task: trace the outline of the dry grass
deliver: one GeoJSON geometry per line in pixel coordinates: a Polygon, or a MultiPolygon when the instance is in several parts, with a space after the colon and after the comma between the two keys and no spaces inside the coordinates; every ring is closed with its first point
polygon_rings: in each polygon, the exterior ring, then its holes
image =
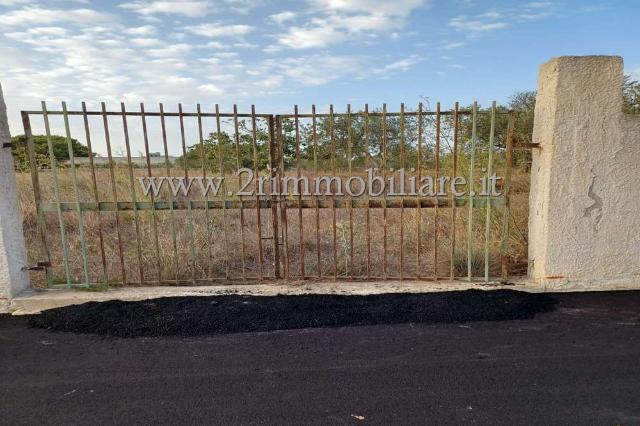
{"type": "MultiPolygon", "coordinates": [[[[190,282],[194,277],[200,283],[225,276],[226,269],[232,278],[242,278],[242,236],[239,210],[227,210],[225,219],[222,210],[210,210],[208,222],[206,210],[178,210],[172,214],[168,211],[157,212],[155,227],[152,213],[144,210],[138,213],[142,266],[145,282],[190,282]],[[178,262],[174,256],[172,226],[175,227],[178,262]],[[226,222],[228,247],[223,236],[226,222]],[[155,228],[158,234],[158,250],[155,244],[155,228]]],[[[458,208],[455,227],[457,237],[454,259],[450,257],[452,228],[450,208],[438,209],[438,229],[434,228],[434,209],[422,209],[420,224],[416,209],[405,208],[402,213],[403,239],[403,268],[400,261],[400,209],[388,209],[387,226],[387,275],[411,277],[417,274],[416,247],[418,224],[421,238],[419,275],[426,277],[434,275],[434,233],[438,232],[438,275],[448,277],[451,261],[458,276],[466,276],[467,252],[467,208],[458,208]]],[[[320,251],[322,275],[333,277],[333,219],[331,209],[321,209],[319,228],[320,246],[316,242],[316,218],[314,209],[304,209],[302,227],[299,222],[297,209],[289,209],[288,214],[288,238],[291,275],[298,275],[300,270],[301,247],[299,243],[299,232],[302,228],[306,275],[318,275],[317,252],[320,251]]],[[[113,284],[123,282],[115,212],[84,212],[83,217],[89,256],[90,281],[96,283],[104,282],[99,233],[103,234],[108,281],[113,284]]],[[[337,275],[362,277],[367,275],[367,256],[366,209],[353,209],[353,240],[354,262],[350,265],[351,239],[349,209],[337,209],[337,275]]],[[[508,260],[513,275],[526,272],[529,173],[523,168],[513,170],[508,260]]],[[[30,264],[44,259],[38,237],[35,206],[30,173],[17,173],[30,264]]],[[[141,279],[134,212],[120,212],[119,216],[122,253],[127,283],[134,283],[141,279]]],[[[66,283],[63,265],[63,250],[57,212],[45,213],[48,245],[52,263],[51,276],[54,283],[66,283]]],[[[84,282],[78,215],[74,212],[63,213],[69,251],[69,266],[73,282],[84,282]]],[[[255,209],[244,209],[245,266],[247,276],[257,275],[259,265],[257,253],[257,217],[255,209]]],[[[370,275],[383,276],[383,209],[370,209],[371,244],[370,275]]],[[[475,209],[473,222],[474,272],[477,277],[483,275],[485,209],[475,209]]],[[[500,248],[504,215],[502,209],[494,209],[491,221],[490,257],[492,276],[500,273],[500,248]]],[[[131,190],[127,167],[118,166],[115,173],[118,201],[131,201],[131,190]]],[[[78,171],[80,200],[90,202],[95,201],[90,169],[80,167],[78,171]]],[[[108,169],[96,169],[99,201],[114,201],[108,169]]],[[[61,201],[76,201],[70,170],[58,170],[61,201]]],[[[51,170],[40,170],[39,177],[44,202],[55,202],[53,179],[51,170]]],[[[264,276],[273,276],[273,253],[272,240],[263,238],[264,276]]],[[[261,209],[262,238],[272,236],[271,209],[261,209]]],[[[43,272],[34,272],[32,278],[37,285],[46,286],[43,272]]],[[[134,169],[135,175],[145,175],[146,169],[134,169]]],[[[165,175],[165,169],[154,169],[154,175],[165,175]]],[[[159,200],[170,200],[169,193],[162,193],[159,200]]],[[[138,192],[137,201],[149,201],[138,192]]],[[[172,170],[172,175],[181,175],[182,171],[172,170]]],[[[198,175],[198,171],[190,170],[190,176],[198,175]]],[[[236,182],[235,178],[229,177],[227,182],[236,182]]]]}

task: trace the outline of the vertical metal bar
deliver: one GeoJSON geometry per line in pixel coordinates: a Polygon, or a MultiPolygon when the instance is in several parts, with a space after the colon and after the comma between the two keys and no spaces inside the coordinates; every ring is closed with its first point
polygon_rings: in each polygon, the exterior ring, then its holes
{"type": "MultiPolygon", "coordinates": [[[[205,203],[205,214],[207,238],[207,246],[208,262],[206,270],[207,279],[211,277],[212,266],[213,262],[211,237],[210,212],[208,191],[203,195],[205,203]]],[[[200,104],[197,104],[197,117],[199,141],[201,157],[201,167],[203,178],[206,182],[206,169],[207,165],[206,160],[207,156],[204,143],[201,108],[200,104]]]]}
{"type": "MultiPolygon", "coordinates": [[[[405,186],[404,177],[405,155],[405,149],[404,145],[405,141],[405,116],[404,114],[405,110],[404,103],[401,103],[400,112],[400,166],[403,172],[400,176],[404,179],[401,185],[403,191],[405,186]]],[[[401,197],[400,218],[400,280],[404,280],[404,196],[401,197]]]]}
{"type": "Polygon", "coordinates": [[[78,226],[81,245],[83,264],[83,269],[85,281],[84,284],[89,285],[91,281],[90,278],[88,258],[88,250],[85,233],[83,213],[80,206],[81,200],[76,169],[68,117],[66,102],[62,102],[63,117],[65,129],[65,133],[72,175],[72,181],[76,202],[76,211],[78,218],[78,226]]]}
{"type": "MultiPolygon", "coordinates": [[[[29,114],[22,110],[21,114],[27,145],[27,150],[34,194],[34,201],[36,205],[36,217],[39,239],[41,244],[42,258],[48,265],[50,262],[50,255],[47,240],[46,222],[42,208],[42,203],[38,171],[38,167],[35,156],[35,151],[30,121],[29,114]]],[[[52,285],[51,269],[47,266],[45,270],[47,285],[52,285]]]]}
{"type": "Polygon", "coordinates": [[[474,190],[474,176],[475,154],[477,123],[477,102],[474,102],[472,110],[472,127],[470,168],[469,175],[469,190],[468,213],[467,253],[467,277],[470,282],[472,278],[473,234],[473,216],[474,190]]]}
{"type": "Polygon", "coordinates": [[[275,137],[275,125],[274,116],[270,115],[268,120],[269,132],[269,164],[272,194],[270,198],[271,202],[272,230],[272,239],[274,255],[274,274],[275,278],[281,278],[280,260],[278,207],[277,204],[277,195],[273,194],[273,190],[278,188],[277,183],[273,181],[278,179],[277,158],[277,145],[275,137]]]}
{"type": "Polygon", "coordinates": [[[63,249],[63,261],[67,284],[68,287],[71,287],[71,275],[69,265],[69,254],[68,245],[63,216],[61,208],[60,190],[57,169],[57,164],[54,153],[46,104],[43,100],[42,103],[42,109],[48,148],[52,173],[54,181],[54,194],[57,206],[57,211],[63,249]]]}
{"type": "MultiPolygon", "coordinates": [[[[354,240],[353,207],[353,198],[351,195],[349,198],[349,219],[350,245],[350,275],[353,280],[355,276],[354,273],[354,246],[353,242],[354,240]]],[[[352,177],[352,162],[353,152],[352,125],[351,108],[350,103],[347,107],[347,115],[348,137],[348,168],[349,176],[352,177]]]]}
{"type": "Polygon", "coordinates": [[[507,251],[509,247],[509,229],[510,207],[510,192],[512,168],[513,135],[514,123],[514,115],[513,111],[509,111],[507,135],[505,158],[504,196],[505,202],[503,210],[503,223],[501,247],[501,274],[503,282],[507,282],[509,274],[507,263],[507,251]]]}
{"type": "MultiPolygon", "coordinates": [[[[417,157],[417,176],[418,188],[421,184],[422,172],[422,149],[423,127],[423,105],[421,101],[418,106],[418,113],[417,117],[418,121],[418,134],[417,157]]],[[[421,278],[420,256],[421,248],[421,230],[422,220],[421,197],[422,196],[418,195],[417,202],[417,206],[416,235],[416,280],[421,278]]]]}
{"type": "Polygon", "coordinates": [[[436,127],[435,144],[434,161],[435,165],[434,170],[434,187],[436,191],[434,207],[434,280],[438,281],[438,226],[439,228],[438,219],[438,210],[439,198],[438,193],[442,190],[438,186],[440,159],[440,143],[441,119],[440,102],[437,102],[436,107],[436,127]]]}
{"type": "MultiPolygon", "coordinates": [[[[244,230],[245,226],[243,202],[242,196],[238,195],[240,202],[240,221],[241,241],[242,271],[242,277],[243,281],[246,281],[246,261],[245,238],[245,232],[244,230]]],[[[236,156],[236,164],[238,171],[240,168],[240,143],[239,128],[237,110],[237,105],[234,103],[233,110],[234,134],[235,138],[236,156]]],[[[238,179],[239,186],[242,186],[241,177],[239,174],[238,179]]]]}
{"type": "Polygon", "coordinates": [[[129,176],[132,201],[133,201],[134,218],[136,234],[137,249],[139,270],[140,284],[144,285],[144,277],[142,255],[142,244],[140,232],[140,227],[138,213],[136,192],[135,188],[132,162],[131,157],[131,153],[125,105],[122,101],[121,108],[125,143],[126,147],[129,176]]]}
{"type": "Polygon", "coordinates": [[[262,238],[261,215],[261,211],[259,191],[259,177],[258,158],[257,135],[257,128],[255,110],[255,106],[251,105],[252,125],[253,159],[255,179],[256,203],[257,227],[257,241],[259,264],[258,276],[259,280],[263,280],[263,257],[262,238]]]}
{"type": "MultiPolygon", "coordinates": [[[[456,209],[455,196],[451,190],[451,238],[450,261],[450,278],[452,281],[455,277],[455,261],[454,263],[456,244],[456,209]]],[[[452,176],[454,179],[457,175],[458,145],[459,109],[459,103],[455,102],[454,108],[453,151],[453,169],[452,176]]]]}
{"type": "MultiPolygon", "coordinates": [[[[223,206],[222,210],[223,222],[224,257],[225,269],[225,278],[229,280],[229,247],[227,225],[227,198],[226,179],[223,179],[222,183],[223,199],[223,206]]],[[[224,163],[224,152],[222,144],[222,137],[220,119],[219,105],[215,103],[216,126],[218,149],[219,171],[221,176],[225,178],[224,163]]]]}
{"type": "MultiPolygon", "coordinates": [[[[366,269],[367,280],[371,278],[371,243],[370,220],[370,196],[369,191],[367,191],[366,202],[366,242],[367,246],[366,269]]],[[[367,165],[371,168],[372,166],[370,159],[369,134],[369,117],[368,104],[365,104],[364,115],[364,131],[365,153],[365,169],[367,165]]]]}
{"type": "MultiPolygon", "coordinates": [[[[101,104],[103,123],[108,159],[113,200],[116,206],[118,201],[116,181],[114,167],[108,122],[105,103],[103,101],[101,104]]],[[[122,283],[125,286],[127,282],[126,275],[126,271],[124,259],[124,254],[122,242],[122,235],[120,223],[119,210],[116,209],[115,214],[115,218],[118,243],[118,249],[120,260],[122,283]]]]}
{"type": "Polygon", "coordinates": [[[284,273],[285,279],[289,279],[289,251],[288,230],[287,211],[286,200],[282,186],[284,176],[286,175],[284,155],[285,150],[284,149],[285,138],[281,118],[277,116],[276,125],[276,130],[278,146],[279,174],[278,186],[280,194],[280,210],[282,226],[281,230],[284,247],[285,248],[283,261],[284,265],[284,273]]]}
{"type": "MultiPolygon", "coordinates": [[[[170,214],[171,228],[173,251],[173,255],[175,278],[175,283],[179,284],[178,264],[177,235],[176,231],[174,207],[175,197],[170,189],[169,193],[170,199],[170,214]]],[[[166,176],[171,179],[171,167],[168,155],[168,147],[164,111],[162,103],[159,103],[159,108],[164,154],[165,158],[166,176]]]]}
{"type": "MultiPolygon", "coordinates": [[[[154,234],[154,240],[158,273],[158,282],[162,282],[162,263],[160,257],[160,249],[157,225],[157,216],[155,206],[155,196],[152,189],[150,192],[152,217],[152,223],[154,234]]],[[[146,158],[147,169],[149,178],[152,178],[152,172],[150,158],[148,135],[144,108],[144,104],[140,103],[141,118],[142,124],[144,145],[146,158]]]]}
{"type": "MultiPolygon", "coordinates": [[[[188,199],[187,223],[191,263],[192,283],[196,284],[196,253],[193,229],[193,216],[191,200],[188,199]]],[[[186,145],[184,125],[184,118],[182,106],[180,102],[178,105],[180,130],[183,156],[183,163],[185,180],[189,180],[188,170],[186,145]]]]}
{"type": "MultiPolygon", "coordinates": [[[[336,211],[336,197],[334,189],[331,189],[332,197],[332,220],[333,242],[333,273],[334,279],[337,279],[337,234],[336,211]]],[[[336,176],[336,144],[334,132],[334,114],[333,105],[330,105],[329,129],[331,145],[331,158],[332,176],[336,176]]],[[[329,183],[330,189],[332,182],[329,183]]]]}
{"type": "MultiPolygon", "coordinates": [[[[491,215],[491,192],[486,199],[485,233],[484,262],[484,274],[485,282],[489,282],[489,255],[491,215]]],[[[493,172],[493,160],[494,138],[495,129],[496,107],[496,102],[493,100],[491,112],[491,120],[489,142],[488,164],[487,167],[486,183],[488,186],[489,179],[493,172]]]]}
{"type": "Polygon", "coordinates": [[[295,140],[296,145],[295,149],[296,155],[296,166],[298,182],[297,181],[298,201],[298,225],[300,253],[299,263],[300,267],[300,275],[303,280],[305,277],[305,250],[304,246],[303,219],[302,203],[301,184],[300,180],[301,176],[300,142],[299,128],[298,105],[294,105],[294,112],[295,140]]]}
{"type": "MultiPolygon", "coordinates": [[[[91,139],[86,106],[85,102],[82,102],[83,122],[85,130],[85,136],[87,143],[89,158],[89,162],[91,170],[92,186],[95,204],[99,203],[99,198],[97,186],[97,181],[95,169],[91,139]]],[[[102,228],[102,216],[100,212],[98,212],[98,229],[99,243],[103,272],[103,282],[108,285],[108,278],[107,265],[102,228]]]]}
{"type": "MultiPolygon", "coordinates": [[[[319,230],[320,226],[319,223],[320,219],[319,208],[319,198],[316,194],[315,201],[315,208],[316,252],[317,262],[318,278],[322,277],[321,257],[320,234],[319,230]]],[[[316,180],[318,176],[318,152],[317,133],[316,110],[315,105],[312,105],[312,137],[313,141],[314,163],[314,171],[316,180]]]]}
{"type": "MultiPolygon", "coordinates": [[[[382,119],[382,152],[383,156],[382,167],[383,180],[386,185],[387,153],[387,127],[386,118],[387,110],[386,103],[383,104],[382,119]]],[[[383,279],[387,280],[387,226],[388,228],[387,219],[387,196],[383,193],[383,258],[383,279]]]]}

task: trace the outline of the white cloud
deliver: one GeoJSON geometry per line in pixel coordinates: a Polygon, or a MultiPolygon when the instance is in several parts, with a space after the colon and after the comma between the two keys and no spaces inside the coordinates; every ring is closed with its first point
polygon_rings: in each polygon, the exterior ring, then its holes
{"type": "Polygon", "coordinates": [[[20,26],[26,24],[30,26],[44,24],[46,25],[60,22],[64,22],[74,24],[89,24],[103,22],[112,20],[112,16],[104,13],[89,9],[74,9],[70,10],[52,9],[48,9],[37,7],[29,7],[22,9],[13,11],[0,16],[0,20],[3,26],[20,26]]]}
{"type": "Polygon", "coordinates": [[[318,25],[311,27],[292,27],[284,34],[279,37],[279,43],[293,49],[304,49],[316,47],[323,47],[329,44],[341,41],[346,38],[346,33],[330,25],[318,25]]]}
{"type": "Polygon", "coordinates": [[[319,7],[325,10],[343,12],[366,13],[376,13],[384,15],[406,16],[413,10],[426,4],[425,0],[398,0],[394,1],[382,0],[321,0],[317,2],[319,7]]]}
{"type": "Polygon", "coordinates": [[[122,32],[129,35],[138,36],[148,36],[153,35],[156,33],[156,29],[154,26],[148,25],[144,25],[146,26],[132,27],[127,28],[122,32]]]}
{"type": "Polygon", "coordinates": [[[462,42],[450,42],[452,43],[447,43],[439,47],[439,49],[444,50],[450,50],[462,47],[466,45],[466,43],[462,42]]]}
{"type": "Polygon", "coordinates": [[[531,2],[526,4],[519,10],[514,14],[515,18],[524,21],[528,21],[540,19],[553,15],[554,8],[554,4],[550,2],[531,2]]]}
{"type": "Polygon", "coordinates": [[[194,34],[206,37],[216,37],[235,36],[239,36],[247,34],[253,30],[252,26],[239,24],[228,25],[217,23],[208,23],[197,25],[186,28],[185,30],[194,34]]]}
{"type": "Polygon", "coordinates": [[[281,73],[296,82],[306,86],[313,86],[322,85],[350,74],[354,74],[358,71],[360,63],[359,59],[352,56],[319,55],[315,56],[300,58],[288,58],[281,62],[281,73]]]}
{"type": "Polygon", "coordinates": [[[263,0],[224,0],[224,2],[230,10],[236,13],[243,14],[247,14],[254,8],[261,5],[263,2],[263,0]]]}
{"type": "Polygon", "coordinates": [[[331,44],[340,43],[356,36],[363,38],[370,38],[382,33],[400,29],[404,27],[409,16],[415,9],[428,6],[429,2],[422,0],[399,0],[392,2],[385,0],[322,0],[311,4],[313,12],[307,20],[300,25],[290,27],[283,33],[274,35],[281,45],[294,49],[303,49],[327,46],[331,44]]]}
{"type": "Polygon", "coordinates": [[[6,7],[22,5],[30,3],[33,0],[0,0],[0,6],[8,6],[6,7]]]}
{"type": "Polygon", "coordinates": [[[133,44],[140,47],[147,47],[156,46],[162,44],[162,41],[158,39],[154,38],[133,38],[129,40],[133,44]]]}
{"type": "Polygon", "coordinates": [[[294,12],[290,11],[284,11],[279,13],[270,15],[269,18],[274,22],[278,24],[282,24],[287,21],[293,20],[298,15],[294,12]]]}
{"type": "Polygon", "coordinates": [[[5,33],[6,37],[19,41],[23,41],[27,42],[35,38],[40,37],[48,38],[49,37],[64,37],[67,33],[66,29],[59,27],[33,27],[35,28],[30,28],[23,31],[5,33]]]}
{"type": "Polygon", "coordinates": [[[191,45],[183,43],[177,44],[171,44],[165,45],[159,48],[151,49],[147,51],[150,56],[164,58],[175,58],[183,55],[191,51],[191,45]]]}
{"type": "Polygon", "coordinates": [[[373,73],[385,77],[397,72],[403,72],[407,71],[412,68],[418,63],[422,60],[418,55],[412,55],[408,57],[391,63],[381,68],[375,69],[374,68],[373,73]]]}
{"type": "Polygon", "coordinates": [[[208,13],[214,6],[207,1],[191,1],[187,0],[181,1],[160,1],[136,1],[128,3],[122,3],[119,7],[132,10],[135,12],[145,16],[150,16],[158,14],[175,14],[195,18],[199,17],[208,13]]]}
{"type": "Polygon", "coordinates": [[[489,12],[473,17],[469,17],[465,15],[461,15],[450,19],[449,26],[459,31],[463,31],[467,32],[476,33],[486,32],[504,28],[509,25],[502,19],[502,15],[494,12],[489,12]]]}
{"type": "Polygon", "coordinates": [[[222,95],[224,92],[224,90],[214,84],[206,84],[198,86],[198,90],[212,94],[218,96],[222,95]]]}
{"type": "Polygon", "coordinates": [[[525,5],[525,7],[532,8],[546,8],[552,6],[552,3],[550,2],[530,2],[525,5]]]}

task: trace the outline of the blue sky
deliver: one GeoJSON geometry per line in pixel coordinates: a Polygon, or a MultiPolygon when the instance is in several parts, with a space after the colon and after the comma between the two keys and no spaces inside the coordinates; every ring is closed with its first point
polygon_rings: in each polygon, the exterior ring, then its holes
{"type": "Polygon", "coordinates": [[[487,105],[492,99],[503,103],[514,91],[535,89],[538,66],[551,57],[562,55],[611,54],[624,56],[626,72],[640,78],[640,1],[563,0],[558,1],[406,0],[323,0],[303,1],[252,0],[126,1],[0,0],[0,78],[9,110],[12,133],[22,133],[18,110],[37,109],[42,98],[54,105],[64,99],[75,109],[83,99],[93,106],[104,100],[114,109],[122,99],[133,108],[141,101],[150,104],[183,102],[188,110],[197,102],[208,105],[218,102],[225,111],[235,102],[245,111],[253,102],[259,112],[290,112],[296,103],[306,112],[314,102],[321,111],[330,103],[343,110],[348,102],[357,108],[368,102],[373,108],[386,101],[395,110],[401,101],[413,106],[423,99],[449,106],[457,100],[466,105],[475,100],[487,105]]]}

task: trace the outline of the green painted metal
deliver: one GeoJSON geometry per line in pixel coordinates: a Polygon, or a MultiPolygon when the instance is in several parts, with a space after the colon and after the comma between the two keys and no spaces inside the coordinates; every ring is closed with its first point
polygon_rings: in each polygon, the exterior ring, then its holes
{"type": "Polygon", "coordinates": [[[133,167],[131,157],[131,152],[126,111],[124,103],[122,101],[121,106],[123,125],[124,136],[126,151],[130,185],[130,192],[133,203],[134,221],[136,233],[136,245],[138,257],[138,261],[140,284],[144,285],[145,280],[144,276],[144,272],[142,252],[142,244],[138,211],[137,206],[137,199],[133,173],[133,167]]]}
{"type": "Polygon", "coordinates": [[[43,262],[49,266],[45,267],[45,272],[47,285],[51,285],[53,281],[50,255],[48,245],[46,223],[42,206],[42,202],[38,168],[36,163],[35,150],[29,114],[22,112],[22,116],[23,126],[27,143],[27,151],[31,175],[32,185],[34,196],[34,200],[36,207],[36,219],[40,244],[40,255],[43,262]]]}
{"type": "MultiPolygon", "coordinates": [[[[229,279],[229,247],[227,225],[228,220],[227,215],[226,200],[227,202],[227,186],[225,181],[223,180],[221,188],[223,196],[223,210],[222,214],[223,222],[224,257],[225,271],[225,278],[229,279]]],[[[219,105],[215,104],[216,123],[216,127],[219,163],[218,167],[220,175],[225,175],[224,166],[224,152],[222,144],[222,138],[220,118],[219,105]]]]}
{"type": "MultiPolygon", "coordinates": [[[[199,200],[192,200],[188,201],[176,201],[170,202],[166,201],[144,202],[116,202],[80,202],[81,211],[115,212],[149,211],[153,210],[160,211],[181,210],[226,209],[239,209],[241,205],[246,209],[256,209],[256,200],[211,200],[207,201],[199,200]]],[[[353,198],[353,208],[384,208],[385,202],[387,208],[417,208],[417,197],[387,197],[383,199],[353,198]]],[[[42,212],[56,212],[59,206],[62,212],[76,211],[77,202],[66,202],[54,203],[42,202],[42,212]]],[[[492,207],[504,207],[504,196],[477,198],[473,200],[473,209],[485,209],[489,198],[492,207]]],[[[348,208],[350,204],[350,199],[319,199],[318,208],[331,208],[333,204],[337,208],[348,208]]],[[[456,207],[464,207],[469,205],[469,198],[464,196],[454,198],[456,207]]],[[[420,208],[434,208],[436,201],[432,199],[422,198],[420,202],[420,208]]],[[[316,208],[315,200],[303,199],[301,203],[303,209],[316,208]]],[[[439,197],[437,203],[439,207],[451,207],[451,202],[450,198],[439,197]]],[[[298,199],[289,199],[284,202],[287,208],[298,208],[299,203],[298,199]]],[[[264,199],[259,201],[262,209],[271,207],[272,200],[264,199]]]]}
{"type": "MultiPolygon", "coordinates": [[[[197,111],[197,117],[198,133],[200,150],[202,175],[205,179],[207,175],[207,164],[206,160],[207,156],[205,152],[203,130],[201,105],[198,103],[196,107],[197,111]]],[[[213,262],[211,232],[211,221],[209,205],[210,204],[206,203],[205,208],[206,234],[208,260],[206,267],[206,276],[211,277],[211,265],[213,262]]],[[[203,195],[204,199],[208,201],[209,198],[208,193],[203,195]]]]}
{"type": "MultiPolygon", "coordinates": [[[[188,204],[187,221],[187,230],[189,237],[189,251],[191,262],[192,283],[196,284],[196,274],[195,270],[196,260],[195,262],[196,252],[193,230],[193,215],[191,209],[191,203],[188,204]]],[[[184,122],[184,116],[182,104],[178,104],[178,113],[180,129],[181,141],[183,156],[183,165],[185,178],[188,178],[187,155],[184,122]]]]}
{"type": "MultiPolygon", "coordinates": [[[[96,173],[94,162],[94,154],[92,146],[91,136],[88,121],[86,103],[82,101],[83,121],[89,157],[89,161],[91,172],[91,177],[94,201],[99,203],[99,197],[96,173]]],[[[105,251],[104,237],[102,227],[102,216],[98,214],[98,235],[102,267],[103,283],[108,286],[109,280],[108,276],[107,261],[105,251]]]]}
{"type": "Polygon", "coordinates": [[[73,151],[66,103],[62,101],[62,107],[65,130],[68,152],[70,160],[70,165],[72,173],[72,180],[74,192],[77,201],[76,208],[81,246],[83,262],[83,270],[85,279],[84,284],[88,285],[91,280],[89,271],[87,242],[86,241],[83,213],[80,207],[81,201],[74,155],[73,151]]]}
{"type": "MultiPolygon", "coordinates": [[[[116,180],[114,167],[114,163],[112,159],[112,152],[106,107],[105,103],[103,101],[101,105],[104,133],[109,163],[109,170],[111,190],[114,203],[117,202],[118,198],[116,180]]],[[[120,222],[121,222],[120,216],[116,210],[115,218],[118,246],[118,251],[120,263],[122,282],[123,283],[127,282],[124,255],[122,234],[120,222]]]]}
{"type": "MultiPolygon", "coordinates": [[[[493,162],[494,140],[495,129],[496,111],[496,102],[493,100],[491,111],[491,119],[488,154],[488,161],[486,179],[486,183],[488,186],[489,179],[493,173],[493,162]]],[[[491,203],[487,203],[486,207],[485,228],[484,266],[484,275],[485,281],[489,282],[489,258],[491,213],[491,203]]]]}
{"type": "Polygon", "coordinates": [[[51,136],[50,126],[46,104],[46,102],[42,101],[42,113],[44,121],[50,162],[54,183],[54,195],[57,206],[56,210],[58,214],[58,218],[63,250],[63,262],[67,285],[70,287],[72,283],[69,262],[69,251],[63,216],[61,206],[60,189],[57,171],[57,163],[55,158],[51,136]]]}
{"type": "Polygon", "coordinates": [[[512,163],[513,140],[514,120],[514,113],[510,111],[508,119],[507,136],[505,156],[505,165],[504,188],[503,196],[504,201],[502,229],[501,246],[501,280],[505,283],[508,279],[507,254],[509,247],[509,231],[510,209],[510,191],[511,185],[512,163]]]}
{"type": "Polygon", "coordinates": [[[474,197],[474,177],[475,157],[475,153],[477,125],[477,102],[474,102],[472,110],[472,128],[470,162],[469,180],[468,211],[468,225],[467,248],[467,278],[471,282],[473,273],[472,268],[473,246],[473,219],[474,197]]]}
{"type": "MultiPolygon", "coordinates": [[[[175,198],[172,192],[169,190],[170,204],[170,213],[171,231],[172,239],[175,280],[177,285],[179,282],[178,267],[179,265],[177,244],[176,221],[174,210],[174,204],[175,198]]],[[[171,165],[169,161],[168,155],[167,136],[163,105],[161,102],[159,106],[162,137],[165,162],[166,174],[169,178],[171,175],[171,165]]]]}
{"type": "MultiPolygon", "coordinates": [[[[150,196],[152,204],[152,224],[154,236],[155,250],[158,280],[162,282],[162,263],[160,257],[160,249],[157,222],[157,216],[155,208],[155,198],[153,192],[151,192],[150,196]]],[[[144,145],[148,175],[148,177],[152,177],[152,171],[150,159],[149,142],[146,119],[145,115],[144,104],[140,102],[140,107],[142,124],[144,145]]]]}

